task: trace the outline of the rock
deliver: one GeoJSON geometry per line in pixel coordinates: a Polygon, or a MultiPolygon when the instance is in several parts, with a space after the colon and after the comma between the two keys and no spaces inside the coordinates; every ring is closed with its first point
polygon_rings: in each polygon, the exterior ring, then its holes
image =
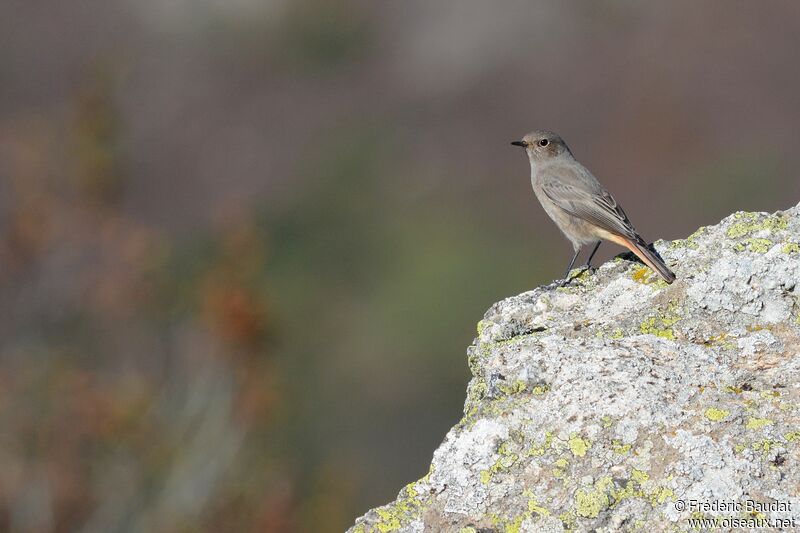
{"type": "Polygon", "coordinates": [[[494,304],[478,324],[478,336],[467,352],[473,377],[468,386],[463,419],[451,429],[434,455],[428,476],[403,488],[395,502],[367,512],[350,532],[441,532],[682,531],[711,529],[689,519],[716,518],[721,530],[750,530],[756,523],[729,520],[773,520],[771,526],[800,527],[800,290],[800,205],[782,213],[734,213],[715,226],[704,227],[685,240],[655,243],[657,249],[679,278],[670,286],[629,255],[618,256],[592,273],[583,273],[566,288],[541,287],[494,304]]]}

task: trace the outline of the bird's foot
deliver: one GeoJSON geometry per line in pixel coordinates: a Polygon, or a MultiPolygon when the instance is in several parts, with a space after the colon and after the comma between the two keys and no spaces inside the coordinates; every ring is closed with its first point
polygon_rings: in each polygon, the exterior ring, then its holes
{"type": "Polygon", "coordinates": [[[542,286],[543,289],[548,290],[553,290],[563,286],[563,283],[565,283],[565,280],[555,280],[549,284],[545,285],[542,286]]]}
{"type": "Polygon", "coordinates": [[[568,285],[574,280],[579,278],[585,273],[594,274],[598,268],[587,264],[575,270],[577,271],[573,276],[571,270],[565,279],[555,281],[546,287],[550,289],[555,288],[559,288],[564,287],[568,285]]]}

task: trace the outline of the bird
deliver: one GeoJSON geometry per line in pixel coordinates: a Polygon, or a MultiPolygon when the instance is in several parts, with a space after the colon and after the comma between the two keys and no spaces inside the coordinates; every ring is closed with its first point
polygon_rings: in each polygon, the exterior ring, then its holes
{"type": "Polygon", "coordinates": [[[531,183],[535,195],[545,211],[573,246],[574,252],[560,286],[566,285],[569,281],[569,275],[583,246],[587,244],[595,243],[585,266],[589,270],[592,260],[603,239],[611,241],[630,250],[665,281],[670,284],[677,278],[658,255],[651,250],[645,240],[637,233],[625,212],[615,199],[599,182],[589,170],[576,160],[568,146],[560,136],[552,131],[539,130],[526,134],[521,140],[510,143],[526,149],[531,169],[531,183]]]}

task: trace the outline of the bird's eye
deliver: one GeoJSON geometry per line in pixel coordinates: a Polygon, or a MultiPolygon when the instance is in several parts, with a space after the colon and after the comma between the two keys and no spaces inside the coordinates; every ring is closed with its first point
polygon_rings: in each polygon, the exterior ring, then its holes
{"type": "Polygon", "coordinates": [[[546,139],[542,139],[538,141],[538,145],[541,147],[544,147],[548,145],[549,143],[550,142],[546,139]]]}

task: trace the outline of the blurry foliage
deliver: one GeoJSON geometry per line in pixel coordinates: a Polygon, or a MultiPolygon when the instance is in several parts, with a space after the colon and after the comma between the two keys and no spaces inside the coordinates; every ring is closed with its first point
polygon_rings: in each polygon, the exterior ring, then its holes
{"type": "Polygon", "coordinates": [[[185,249],[162,234],[129,218],[108,195],[123,190],[116,142],[117,121],[112,88],[103,81],[77,97],[74,136],[78,141],[73,179],[63,181],[58,170],[71,155],[60,151],[44,131],[56,131],[52,124],[38,123],[13,130],[14,139],[3,146],[11,176],[9,205],[1,241],[4,302],[20,302],[3,326],[5,339],[0,367],[0,452],[0,530],[111,531],[139,527],[149,531],[181,531],[213,524],[237,525],[240,531],[295,531],[299,526],[299,483],[289,460],[293,452],[279,436],[280,376],[270,356],[274,332],[264,276],[266,240],[247,213],[238,213],[185,249]]]}
{"type": "Polygon", "coordinates": [[[296,0],[288,3],[282,22],[276,31],[272,45],[274,50],[280,51],[279,63],[294,69],[307,70],[332,69],[363,54],[370,39],[369,15],[366,3],[344,2],[333,0],[296,0]]]}
{"type": "MultiPolygon", "coordinates": [[[[280,356],[288,397],[295,399],[298,416],[289,430],[290,441],[304,444],[303,455],[308,476],[325,469],[336,456],[330,448],[368,437],[358,421],[371,419],[370,433],[387,435],[398,447],[418,449],[421,455],[428,455],[442,435],[439,431],[427,436],[406,432],[410,419],[426,425],[426,419],[456,421],[460,415],[463,388],[469,374],[461,354],[474,335],[475,310],[484,308],[505,291],[524,286],[537,275],[533,248],[513,250],[514,236],[502,237],[476,220],[446,191],[422,204],[401,199],[383,189],[387,181],[408,179],[395,170],[397,136],[386,125],[351,123],[321,137],[329,139],[304,165],[308,186],[293,204],[260,217],[269,237],[268,273],[274,305],[282,311],[280,356]],[[507,259],[502,277],[486,277],[500,253],[507,259]],[[420,413],[418,391],[431,389],[436,398],[420,413]],[[368,404],[350,398],[371,398],[368,404]],[[370,417],[373,412],[384,413],[381,418],[370,417]],[[400,385],[414,381],[413,389],[400,385]]],[[[425,463],[390,469],[366,455],[354,463],[341,465],[340,470],[358,476],[361,487],[380,486],[390,491],[407,479],[425,474],[425,463]],[[410,469],[397,480],[392,472],[410,469]]]]}
{"type": "Polygon", "coordinates": [[[75,174],[80,189],[89,197],[97,201],[111,200],[119,194],[122,181],[119,159],[119,145],[120,117],[114,101],[118,75],[114,67],[110,65],[97,66],[92,74],[86,77],[88,81],[78,92],[75,105],[74,132],[70,137],[75,142],[75,156],[77,168],[75,174]]]}

